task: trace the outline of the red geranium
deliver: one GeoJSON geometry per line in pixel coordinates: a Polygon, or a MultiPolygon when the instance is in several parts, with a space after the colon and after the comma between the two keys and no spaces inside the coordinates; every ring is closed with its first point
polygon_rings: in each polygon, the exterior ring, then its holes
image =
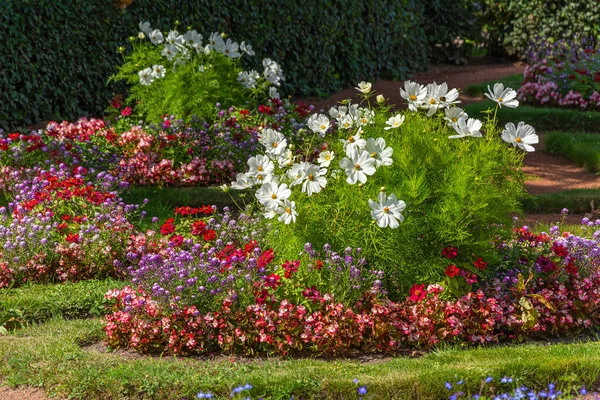
{"type": "Polygon", "coordinates": [[[460,270],[456,265],[450,264],[452,265],[448,265],[445,270],[445,275],[449,277],[449,278],[453,278],[459,275],[460,274],[460,270]]]}

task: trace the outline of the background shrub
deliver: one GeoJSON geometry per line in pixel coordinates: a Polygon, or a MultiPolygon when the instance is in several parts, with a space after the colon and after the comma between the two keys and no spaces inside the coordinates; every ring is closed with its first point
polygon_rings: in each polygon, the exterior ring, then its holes
{"type": "MultiPolygon", "coordinates": [[[[5,129],[51,119],[74,119],[87,114],[99,115],[106,107],[111,96],[119,87],[106,87],[107,78],[115,72],[115,67],[121,60],[116,48],[128,45],[127,37],[137,35],[139,20],[150,21],[153,26],[164,31],[173,27],[177,19],[185,29],[190,26],[204,34],[215,31],[226,32],[237,40],[252,44],[257,54],[252,62],[259,63],[263,57],[269,57],[281,63],[286,75],[286,91],[300,95],[322,95],[365,79],[380,77],[401,77],[427,67],[429,50],[426,43],[441,40],[441,32],[457,33],[455,19],[438,21],[435,30],[423,27],[434,25],[426,18],[436,8],[426,11],[425,3],[415,0],[396,0],[385,2],[370,0],[312,0],[305,2],[279,2],[236,0],[205,0],[190,2],[183,0],[136,0],[124,10],[117,9],[111,0],[84,0],[77,2],[58,2],[51,0],[5,0],[0,3],[0,36],[5,42],[0,51],[0,127],[5,129]]],[[[456,1],[440,0],[435,3],[448,12],[456,7],[456,1]]],[[[258,68],[250,63],[247,68],[258,68]]]]}

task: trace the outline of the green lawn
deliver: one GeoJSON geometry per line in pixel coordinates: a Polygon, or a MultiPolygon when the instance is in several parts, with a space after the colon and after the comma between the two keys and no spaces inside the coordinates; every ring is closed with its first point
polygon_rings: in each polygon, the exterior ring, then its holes
{"type": "Polygon", "coordinates": [[[571,213],[578,214],[582,214],[591,212],[591,202],[594,201],[594,208],[600,208],[600,189],[576,189],[534,196],[523,200],[523,208],[526,213],[559,214],[563,208],[567,208],[571,213]]]}
{"type": "Polygon", "coordinates": [[[509,87],[517,90],[521,86],[523,79],[523,74],[518,74],[516,75],[512,75],[496,80],[486,82],[478,84],[474,84],[467,87],[464,91],[465,94],[471,96],[481,96],[488,91],[488,85],[491,89],[494,84],[498,82],[503,83],[505,87],[509,87]]]}
{"type": "Polygon", "coordinates": [[[579,166],[584,167],[591,172],[600,172],[600,134],[572,132],[564,132],[556,131],[547,133],[545,145],[546,151],[550,153],[561,154],[565,156],[579,166]]]}
{"type": "MultiPolygon", "coordinates": [[[[508,122],[512,122],[516,124],[521,121],[531,125],[538,131],[546,132],[558,130],[567,131],[600,132],[600,112],[587,111],[583,112],[575,110],[559,108],[535,107],[525,105],[521,105],[514,109],[504,107],[498,111],[497,115],[502,125],[508,122]]],[[[465,109],[469,116],[481,119],[485,118],[484,110],[493,109],[496,104],[490,101],[483,101],[467,105],[465,109]]]]}
{"type": "Polygon", "coordinates": [[[240,384],[250,383],[256,388],[252,390],[253,398],[289,399],[291,394],[299,398],[332,398],[341,399],[356,398],[356,387],[351,380],[358,377],[361,385],[367,385],[371,398],[400,399],[433,399],[448,398],[444,382],[466,378],[465,388],[472,392],[478,389],[482,379],[489,375],[496,377],[511,376],[519,379],[518,383],[541,389],[550,382],[555,382],[560,387],[575,387],[581,385],[593,385],[600,375],[600,342],[544,345],[536,344],[469,349],[450,348],[440,349],[420,358],[403,357],[365,362],[358,360],[280,359],[235,360],[224,357],[213,360],[204,360],[189,358],[127,356],[82,348],[101,339],[101,322],[95,319],[69,321],[57,318],[42,325],[34,326],[0,338],[0,379],[6,384],[42,387],[49,393],[77,399],[167,399],[192,398],[200,390],[209,390],[227,399],[230,389],[240,384]]]}

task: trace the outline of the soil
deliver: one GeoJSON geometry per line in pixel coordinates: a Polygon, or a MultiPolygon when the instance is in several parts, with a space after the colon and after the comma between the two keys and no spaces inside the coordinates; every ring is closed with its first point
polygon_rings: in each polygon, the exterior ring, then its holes
{"type": "Polygon", "coordinates": [[[34,388],[26,386],[22,387],[13,388],[2,386],[0,386],[0,399],[5,400],[49,400],[49,397],[47,397],[42,389],[34,388]]]}

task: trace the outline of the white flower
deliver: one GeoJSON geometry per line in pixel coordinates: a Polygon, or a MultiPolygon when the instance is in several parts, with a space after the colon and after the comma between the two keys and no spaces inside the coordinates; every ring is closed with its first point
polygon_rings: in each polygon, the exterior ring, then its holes
{"type": "Polygon", "coordinates": [[[141,84],[146,86],[151,84],[152,83],[154,79],[152,75],[152,68],[146,68],[138,72],[141,84]]]}
{"type": "Polygon", "coordinates": [[[267,177],[271,175],[274,170],[274,165],[272,161],[267,157],[262,155],[258,155],[255,157],[251,157],[247,163],[250,169],[247,173],[248,177],[256,178],[260,181],[267,181],[267,177]]]}
{"type": "Polygon", "coordinates": [[[376,96],[376,102],[380,104],[383,104],[385,101],[385,97],[382,95],[380,94],[376,96]]]}
{"type": "Polygon", "coordinates": [[[328,167],[330,166],[330,162],[335,158],[334,153],[333,151],[324,151],[319,154],[318,162],[321,167],[328,167]]]}
{"type": "Polygon", "coordinates": [[[179,51],[179,49],[174,45],[170,44],[166,44],[161,52],[161,55],[165,57],[170,61],[172,61],[179,51]]]}
{"type": "Polygon", "coordinates": [[[366,82],[362,81],[357,85],[359,86],[354,88],[364,94],[366,94],[370,93],[372,88],[372,84],[370,82],[366,82]]]}
{"type": "Polygon", "coordinates": [[[164,66],[160,65],[154,65],[152,68],[152,74],[153,78],[157,79],[164,78],[164,77],[166,73],[166,69],[164,66]]]}
{"type": "Polygon", "coordinates": [[[288,177],[291,179],[290,187],[300,184],[303,180],[304,178],[305,166],[306,162],[302,162],[299,164],[293,164],[292,166],[287,172],[288,177]]]}
{"type": "Polygon", "coordinates": [[[375,162],[368,152],[361,150],[355,148],[349,155],[340,161],[340,166],[345,172],[347,176],[346,182],[353,185],[358,181],[364,184],[367,180],[367,176],[373,175],[376,171],[375,162]]]}
{"type": "Polygon", "coordinates": [[[431,116],[436,113],[438,109],[448,107],[459,102],[457,99],[459,94],[457,89],[453,89],[449,91],[446,83],[439,85],[434,82],[431,84],[427,85],[427,94],[422,107],[428,109],[427,116],[431,116]]]}
{"type": "Polygon", "coordinates": [[[449,136],[450,139],[461,138],[469,136],[474,137],[482,137],[480,130],[482,126],[482,122],[480,120],[472,118],[465,118],[463,117],[458,119],[458,122],[452,124],[452,126],[458,134],[456,135],[449,136]]]}
{"type": "Polygon", "coordinates": [[[275,87],[269,87],[269,98],[274,99],[279,99],[280,97],[280,95],[275,87]]]}
{"type": "Polygon", "coordinates": [[[379,227],[384,228],[388,227],[395,229],[399,227],[399,223],[403,222],[404,218],[401,212],[405,210],[406,206],[405,202],[396,198],[395,194],[391,194],[388,198],[384,192],[380,192],[378,196],[378,202],[369,199],[369,204],[372,210],[371,214],[379,227]]]}
{"type": "Polygon", "coordinates": [[[287,141],[283,134],[272,129],[268,128],[261,131],[259,138],[259,142],[264,146],[267,153],[277,156],[281,154],[285,151],[287,145],[287,141]]]}
{"type": "Polygon", "coordinates": [[[327,169],[321,167],[310,163],[305,163],[303,176],[304,180],[302,184],[302,192],[306,193],[310,196],[315,193],[319,193],[321,189],[326,187],[327,181],[325,177],[327,169]]]}
{"type": "Polygon", "coordinates": [[[271,182],[267,182],[260,187],[256,193],[256,197],[262,205],[268,208],[274,209],[283,204],[283,201],[287,199],[291,196],[291,191],[286,184],[279,184],[271,182]]]}
{"type": "Polygon", "coordinates": [[[393,161],[391,157],[392,157],[393,153],[393,148],[389,147],[386,148],[386,143],[384,139],[380,137],[376,139],[368,138],[366,145],[366,150],[375,161],[375,165],[377,169],[381,166],[387,166],[392,165],[393,161]]]}
{"type": "Polygon", "coordinates": [[[208,42],[209,42],[205,48],[205,52],[208,53],[212,50],[214,50],[221,51],[225,45],[225,43],[223,40],[222,35],[217,32],[213,32],[209,38],[208,42]]]}
{"type": "Polygon", "coordinates": [[[338,108],[334,107],[331,107],[329,111],[329,115],[333,118],[337,120],[338,120],[346,115],[349,109],[345,106],[339,106],[338,108]]]}
{"type": "Polygon", "coordinates": [[[533,127],[520,121],[517,126],[511,123],[506,124],[501,136],[503,140],[528,152],[534,152],[535,148],[531,145],[539,143],[539,138],[533,127]]]}
{"type": "Polygon", "coordinates": [[[150,22],[146,21],[147,22],[140,22],[138,26],[140,31],[144,33],[149,36],[151,32],[151,27],[150,22]]]}
{"type": "Polygon", "coordinates": [[[341,129],[349,129],[353,128],[354,124],[354,118],[350,115],[344,115],[337,120],[338,126],[341,129]]]}
{"type": "Polygon", "coordinates": [[[364,126],[373,122],[374,118],[375,115],[373,110],[370,110],[366,108],[359,108],[361,109],[356,109],[356,111],[354,117],[357,126],[364,126]]]}
{"type": "Polygon", "coordinates": [[[384,128],[386,130],[398,128],[402,125],[406,117],[400,114],[398,114],[394,116],[389,118],[386,122],[388,126],[384,128]]]}
{"type": "Polygon", "coordinates": [[[197,50],[202,47],[201,46],[203,37],[195,30],[193,30],[186,32],[183,36],[186,44],[191,47],[197,50]]]}
{"type": "Polygon", "coordinates": [[[183,36],[179,34],[180,33],[176,30],[171,30],[173,31],[170,31],[165,40],[166,43],[176,46],[180,47],[184,45],[185,41],[183,36]]]}
{"type": "Polygon", "coordinates": [[[444,119],[449,122],[448,123],[448,127],[455,123],[457,123],[460,118],[468,118],[468,116],[461,107],[450,107],[445,109],[445,115],[444,119]]]}
{"type": "Polygon", "coordinates": [[[353,150],[357,149],[362,150],[366,145],[366,140],[363,138],[361,138],[361,129],[358,129],[356,133],[350,136],[345,140],[341,139],[345,151],[348,156],[353,150]]]}
{"type": "Polygon", "coordinates": [[[283,75],[281,67],[274,61],[268,58],[264,58],[262,62],[264,69],[263,75],[266,80],[277,86],[280,86],[280,81],[285,79],[283,75]]]}
{"type": "Polygon", "coordinates": [[[516,98],[517,94],[516,91],[510,88],[504,88],[504,85],[501,83],[495,83],[492,91],[488,84],[488,93],[485,93],[485,96],[491,100],[497,103],[500,107],[505,106],[511,108],[515,108],[519,105],[519,101],[516,98]]]}
{"type": "Polygon", "coordinates": [[[252,48],[252,46],[248,44],[247,46],[245,43],[245,41],[242,41],[240,45],[240,50],[244,53],[248,54],[250,56],[256,55],[252,48]]]}
{"type": "Polygon", "coordinates": [[[231,39],[227,39],[227,40],[221,51],[222,51],[222,53],[230,58],[238,58],[242,55],[239,52],[239,46],[237,42],[233,42],[231,39]]]}
{"type": "Polygon", "coordinates": [[[146,36],[147,35],[143,32],[139,32],[138,34],[138,38],[141,40],[144,40],[146,36]]]}
{"type": "Polygon", "coordinates": [[[275,212],[279,215],[278,220],[285,223],[285,224],[289,224],[296,221],[296,216],[298,215],[296,211],[295,203],[294,201],[284,200],[282,205],[278,207],[275,212]]]}
{"type": "Polygon", "coordinates": [[[405,81],[404,86],[404,90],[400,88],[401,97],[405,99],[408,103],[409,109],[413,111],[417,111],[418,107],[422,105],[427,95],[427,89],[426,87],[415,82],[409,81],[405,81]]]}
{"type": "Polygon", "coordinates": [[[245,88],[249,88],[252,89],[256,87],[256,78],[259,74],[255,72],[257,71],[242,71],[238,73],[237,81],[239,81],[245,88]]]}
{"type": "Polygon", "coordinates": [[[277,161],[280,168],[289,167],[293,165],[294,161],[294,156],[292,151],[288,149],[288,150],[279,155],[277,161]]]}
{"type": "Polygon", "coordinates": [[[322,137],[324,137],[326,133],[330,126],[330,122],[326,115],[322,114],[312,114],[307,121],[307,125],[309,129],[318,134],[322,137]]]}
{"type": "Polygon", "coordinates": [[[149,37],[151,41],[154,45],[158,45],[163,43],[164,41],[164,37],[161,31],[157,29],[156,29],[151,32],[150,31],[149,37]]]}
{"type": "Polygon", "coordinates": [[[231,183],[231,188],[234,189],[241,190],[246,189],[250,187],[254,184],[252,180],[244,173],[238,173],[236,176],[236,181],[235,181],[231,183]]]}

